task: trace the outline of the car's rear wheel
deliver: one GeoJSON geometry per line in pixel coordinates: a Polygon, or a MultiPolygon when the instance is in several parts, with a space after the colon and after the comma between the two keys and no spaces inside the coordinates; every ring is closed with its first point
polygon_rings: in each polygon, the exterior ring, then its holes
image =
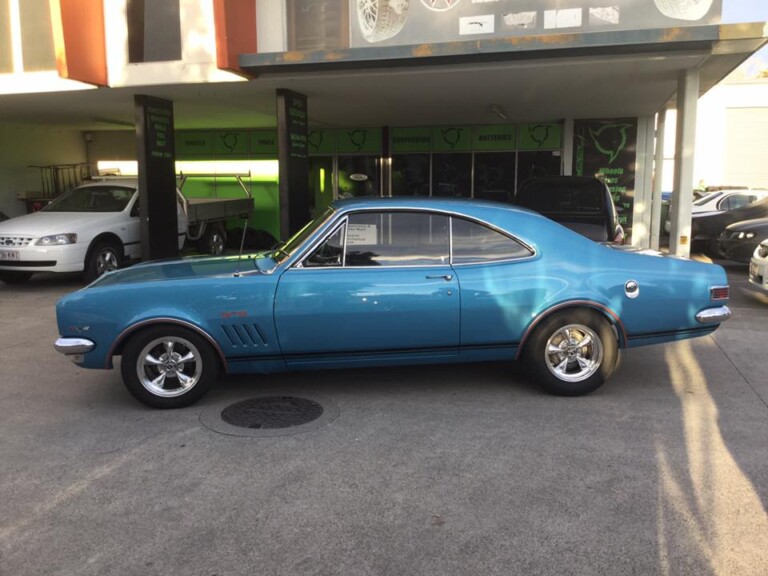
{"type": "Polygon", "coordinates": [[[0,281],[7,284],[19,284],[23,283],[27,281],[32,277],[33,273],[20,271],[0,271],[0,281]]]}
{"type": "Polygon", "coordinates": [[[131,337],[122,352],[121,371],[124,383],[129,392],[141,402],[151,407],[167,409],[188,406],[199,400],[210,388],[217,377],[219,369],[218,360],[212,347],[203,337],[193,331],[180,327],[167,325],[153,327],[142,331],[131,337]]]}
{"type": "Polygon", "coordinates": [[[524,358],[537,381],[545,390],[553,394],[564,396],[577,396],[590,393],[602,385],[608,378],[615,368],[618,356],[618,344],[612,329],[606,320],[590,310],[578,309],[559,312],[546,319],[535,330],[525,347],[524,358]]]}
{"type": "Polygon", "coordinates": [[[88,283],[92,282],[104,274],[119,269],[122,264],[123,256],[122,249],[116,242],[110,241],[99,241],[91,247],[86,258],[85,267],[83,275],[84,280],[88,283]]]}

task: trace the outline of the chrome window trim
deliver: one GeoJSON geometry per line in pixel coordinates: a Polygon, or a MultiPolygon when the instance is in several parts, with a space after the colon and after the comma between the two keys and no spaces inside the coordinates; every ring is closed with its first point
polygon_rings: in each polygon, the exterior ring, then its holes
{"type": "Polygon", "coordinates": [[[298,255],[294,263],[290,264],[287,271],[292,270],[336,270],[353,269],[357,270],[368,269],[382,270],[383,269],[414,268],[454,266],[472,266],[525,261],[535,259],[538,255],[538,251],[529,243],[515,236],[495,225],[479,218],[443,208],[425,207],[361,207],[352,209],[342,214],[338,225],[331,227],[328,232],[324,233],[305,250],[298,255]],[[345,232],[342,267],[304,267],[303,263],[319,245],[331,235],[336,232],[341,225],[346,225],[350,215],[365,212],[414,212],[449,216],[449,262],[444,264],[399,265],[391,266],[360,266],[350,267],[346,266],[346,235],[348,231],[348,226],[345,232]],[[460,218],[488,228],[518,243],[530,252],[529,256],[453,264],[453,218],[460,218]]]}

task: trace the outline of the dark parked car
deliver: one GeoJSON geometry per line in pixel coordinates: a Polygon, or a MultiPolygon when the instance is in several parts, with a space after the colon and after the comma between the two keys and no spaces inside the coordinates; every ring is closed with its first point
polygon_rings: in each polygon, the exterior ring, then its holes
{"type": "Polygon", "coordinates": [[[714,213],[692,214],[691,237],[694,249],[701,249],[715,256],[720,256],[719,237],[727,226],[734,223],[761,218],[768,218],[768,197],[746,206],[731,210],[714,213]]]}
{"type": "Polygon", "coordinates": [[[608,187],[602,182],[594,178],[575,176],[549,176],[532,178],[522,183],[517,193],[515,204],[533,210],[595,241],[621,243],[624,238],[624,231],[618,220],[618,215],[608,187]]]}
{"type": "Polygon", "coordinates": [[[768,217],[738,222],[727,226],[718,239],[718,249],[720,255],[728,259],[740,262],[749,263],[757,247],[763,239],[768,238],[768,217]]]}

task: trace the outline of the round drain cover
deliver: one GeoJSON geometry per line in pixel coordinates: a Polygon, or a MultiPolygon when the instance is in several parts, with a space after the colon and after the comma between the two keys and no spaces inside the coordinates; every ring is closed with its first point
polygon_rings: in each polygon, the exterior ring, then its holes
{"type": "Polygon", "coordinates": [[[302,425],[315,420],[323,414],[323,406],[311,400],[289,396],[269,396],[267,397],[259,397],[234,403],[222,410],[221,415],[223,421],[234,426],[251,429],[279,429],[302,425]]]}

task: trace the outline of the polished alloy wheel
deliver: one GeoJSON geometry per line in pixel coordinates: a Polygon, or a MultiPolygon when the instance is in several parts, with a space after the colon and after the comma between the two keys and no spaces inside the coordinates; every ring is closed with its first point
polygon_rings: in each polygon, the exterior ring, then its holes
{"type": "Polygon", "coordinates": [[[175,337],[159,338],[152,341],[144,347],[138,357],[136,365],[137,375],[143,387],[153,395],[166,398],[176,397],[186,393],[199,382],[203,369],[203,364],[200,352],[192,343],[182,337],[175,337]]]}
{"type": "Polygon", "coordinates": [[[211,254],[215,256],[222,255],[224,251],[226,242],[224,236],[220,232],[216,232],[211,236],[209,248],[211,254]]]}
{"type": "Polygon", "coordinates": [[[601,340],[595,332],[587,326],[576,324],[571,324],[558,329],[549,339],[546,344],[545,358],[547,367],[552,374],[559,379],[566,382],[580,382],[590,377],[599,369],[603,359],[603,348],[601,340]]]}
{"type": "Polygon", "coordinates": [[[104,274],[119,269],[119,260],[116,252],[110,248],[106,248],[99,253],[96,260],[96,270],[98,277],[104,274]]]}

